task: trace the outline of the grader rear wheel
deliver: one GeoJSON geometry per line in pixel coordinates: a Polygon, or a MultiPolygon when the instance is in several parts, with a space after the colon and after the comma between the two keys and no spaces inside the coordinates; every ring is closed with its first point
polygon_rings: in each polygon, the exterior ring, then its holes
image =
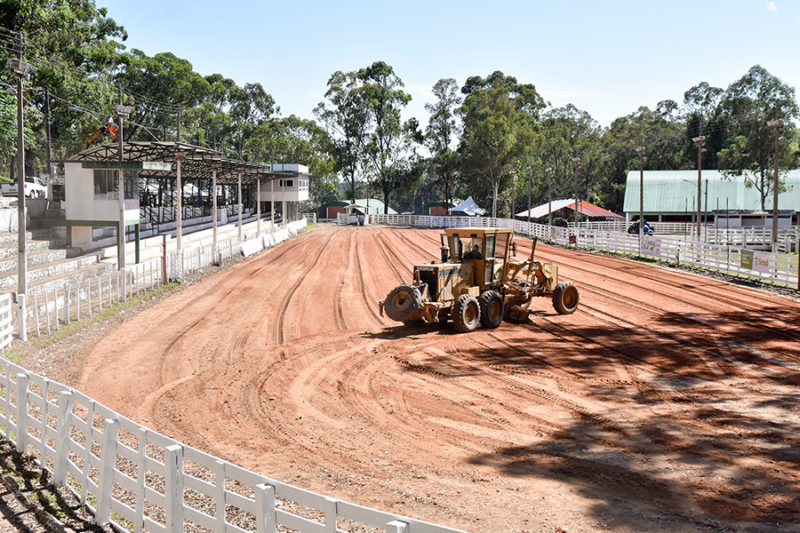
{"type": "Polygon", "coordinates": [[[457,298],[454,304],[452,312],[452,319],[456,330],[460,332],[467,332],[474,331],[480,323],[480,306],[477,299],[473,296],[463,294],[457,298]]]}
{"type": "Polygon", "coordinates": [[[579,302],[579,293],[577,287],[570,282],[559,282],[553,294],[552,300],[554,309],[560,314],[570,314],[576,312],[579,302]]]}
{"type": "Polygon", "coordinates": [[[499,326],[503,320],[504,312],[503,298],[497,291],[491,290],[486,290],[478,298],[481,313],[480,318],[481,326],[485,328],[495,328],[499,326]]]}

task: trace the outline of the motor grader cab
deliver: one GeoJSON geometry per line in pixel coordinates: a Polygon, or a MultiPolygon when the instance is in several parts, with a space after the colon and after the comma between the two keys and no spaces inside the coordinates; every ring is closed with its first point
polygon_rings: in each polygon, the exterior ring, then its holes
{"type": "Polygon", "coordinates": [[[522,261],[515,259],[516,246],[511,228],[450,228],[441,234],[441,260],[414,266],[412,283],[397,285],[378,306],[391,319],[406,323],[443,323],[450,319],[458,331],[467,332],[476,329],[479,325],[488,328],[498,327],[504,319],[511,321],[524,321],[529,315],[528,307],[533,296],[552,296],[554,308],[561,314],[573,313],[577,309],[579,298],[577,287],[570,283],[558,281],[558,267],[552,264],[534,261],[535,239],[530,257],[522,261]]]}

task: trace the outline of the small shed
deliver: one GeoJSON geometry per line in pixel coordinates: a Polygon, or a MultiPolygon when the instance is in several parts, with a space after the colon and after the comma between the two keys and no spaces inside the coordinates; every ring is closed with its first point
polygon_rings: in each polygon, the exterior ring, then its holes
{"type": "Polygon", "coordinates": [[[443,216],[448,214],[448,210],[454,206],[451,203],[443,201],[439,202],[429,202],[423,205],[421,215],[443,216]]]}
{"type": "Polygon", "coordinates": [[[322,204],[320,207],[317,214],[320,220],[336,220],[338,213],[346,213],[346,207],[351,204],[346,201],[333,201],[322,204]]]}

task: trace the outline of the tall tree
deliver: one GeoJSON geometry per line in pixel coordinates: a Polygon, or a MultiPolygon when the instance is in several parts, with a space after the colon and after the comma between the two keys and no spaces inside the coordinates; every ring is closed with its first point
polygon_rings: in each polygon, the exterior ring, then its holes
{"type": "MultiPolygon", "coordinates": [[[[788,137],[792,137],[796,128],[794,122],[799,116],[798,104],[795,98],[795,90],[757,64],[751,68],[744,76],[729,86],[722,100],[732,138],[730,144],[720,152],[720,164],[729,176],[743,177],[747,187],[753,187],[759,192],[762,210],[766,208],[766,200],[772,192],[773,182],[769,175],[774,163],[774,135],[767,122],[774,119],[783,119],[788,137]]],[[[781,143],[779,157],[782,168],[792,167],[798,163],[798,154],[791,149],[790,143],[781,143]]]]}
{"type": "Polygon", "coordinates": [[[337,172],[341,173],[349,187],[347,195],[350,200],[355,200],[358,178],[365,156],[370,118],[362,89],[362,82],[355,72],[344,73],[338,70],[330,78],[327,84],[328,88],[325,94],[326,101],[319,103],[313,112],[323,124],[328,134],[337,172]]]}
{"type": "Polygon", "coordinates": [[[433,93],[436,99],[434,103],[426,103],[425,108],[431,115],[426,131],[425,141],[432,155],[431,163],[438,183],[442,187],[445,202],[452,203],[458,162],[457,153],[453,150],[461,132],[457,118],[457,110],[461,103],[461,98],[458,91],[458,85],[453,78],[439,80],[433,87],[433,93]]]}
{"type": "Polygon", "coordinates": [[[373,128],[370,134],[366,152],[373,172],[383,193],[384,212],[388,213],[390,194],[407,179],[412,175],[412,144],[422,140],[416,119],[411,119],[403,124],[401,113],[412,97],[403,90],[404,85],[391,66],[382,61],[376,61],[371,65],[359,71],[358,76],[363,83],[361,90],[373,128]]]}
{"type": "Polygon", "coordinates": [[[478,193],[486,184],[491,188],[492,216],[497,216],[497,199],[501,182],[508,177],[511,163],[523,154],[533,132],[533,125],[544,102],[531,84],[518,84],[516,79],[497,71],[484,79],[478,76],[468,78],[461,90],[465,97],[459,112],[463,121],[463,134],[459,148],[463,172],[472,183],[473,189],[478,193]]]}

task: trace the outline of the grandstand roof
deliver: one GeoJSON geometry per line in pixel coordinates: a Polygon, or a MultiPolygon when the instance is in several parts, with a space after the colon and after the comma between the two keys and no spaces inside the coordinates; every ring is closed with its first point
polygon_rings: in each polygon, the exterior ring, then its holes
{"type": "MultiPolygon", "coordinates": [[[[686,170],[682,171],[643,171],[644,197],[643,210],[645,214],[680,214],[696,210],[695,198],[697,194],[697,170],[686,170]]],[[[711,170],[702,170],[702,207],[705,212],[706,181],[708,182],[707,211],[712,212],[719,204],[719,209],[725,209],[727,198],[729,208],[740,210],[761,210],[759,191],[754,187],[747,187],[744,177],[727,174],[723,171],[711,170]]],[[[800,210],[800,170],[789,170],[781,174],[787,190],[780,193],[778,203],[780,209],[800,210]]],[[[629,171],[627,178],[623,210],[627,213],[635,214],[639,213],[639,171],[629,171]]],[[[765,205],[767,210],[772,210],[772,195],[770,192],[765,205]]],[[[772,179],[771,171],[768,178],[772,179]]]]}

